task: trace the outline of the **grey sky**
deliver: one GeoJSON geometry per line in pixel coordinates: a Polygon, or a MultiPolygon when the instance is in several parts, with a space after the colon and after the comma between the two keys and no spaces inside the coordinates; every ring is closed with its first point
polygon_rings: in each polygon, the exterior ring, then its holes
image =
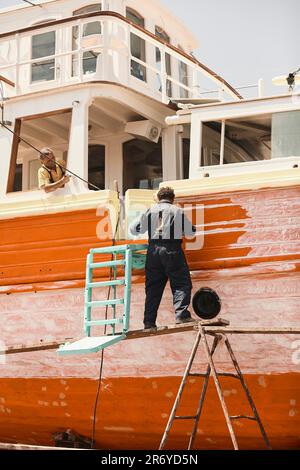
{"type": "MultiPolygon", "coordinates": [[[[271,83],[272,77],[288,73],[300,67],[300,31],[298,23],[300,16],[300,0],[161,0],[169,9],[187,25],[199,40],[200,47],[194,52],[198,59],[219,74],[234,86],[245,85],[256,83],[260,77],[265,79],[267,94],[276,94],[284,92],[284,88],[273,87],[271,83]]],[[[0,0],[1,7],[22,3],[18,0],[0,0]]]]}

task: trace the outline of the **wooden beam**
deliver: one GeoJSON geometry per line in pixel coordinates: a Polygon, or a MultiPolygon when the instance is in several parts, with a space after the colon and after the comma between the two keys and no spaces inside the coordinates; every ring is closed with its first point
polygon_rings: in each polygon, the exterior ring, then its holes
{"type": "Polygon", "coordinates": [[[61,345],[66,343],[67,342],[74,341],[77,339],[75,338],[63,338],[63,339],[50,342],[45,342],[41,339],[39,343],[29,345],[21,344],[12,346],[8,346],[5,350],[0,350],[0,355],[7,354],[14,354],[19,353],[39,351],[46,350],[56,349],[61,345]]]}
{"type": "MultiPolygon", "coordinates": [[[[156,331],[138,330],[129,331],[126,336],[125,340],[144,338],[151,336],[160,336],[168,334],[180,333],[193,330],[198,331],[200,325],[204,326],[207,334],[214,334],[218,333],[231,334],[261,334],[266,335],[289,334],[300,334],[300,327],[290,327],[284,328],[280,327],[276,328],[266,327],[256,327],[252,328],[246,327],[229,327],[229,321],[222,319],[217,320],[199,321],[196,320],[193,322],[167,326],[158,327],[156,331]]],[[[0,351],[0,355],[22,353],[47,350],[56,349],[61,345],[67,342],[72,342],[81,339],[69,337],[50,342],[45,342],[41,339],[39,343],[29,345],[19,344],[20,345],[9,346],[5,349],[0,351]]]]}
{"type": "Polygon", "coordinates": [[[212,326],[210,327],[205,327],[205,331],[208,333],[214,333],[237,334],[260,334],[269,335],[269,334],[273,335],[280,334],[300,334],[300,327],[289,327],[285,328],[279,327],[278,328],[264,327],[260,328],[256,327],[252,328],[246,327],[232,327],[226,328],[212,326]]]}
{"type": "Polygon", "coordinates": [[[88,448],[74,448],[64,447],[44,446],[32,445],[22,444],[2,443],[0,443],[0,450],[31,450],[29,451],[36,450],[47,451],[52,450],[56,451],[67,450],[71,451],[76,450],[92,450],[88,448]]]}
{"type": "Polygon", "coordinates": [[[18,149],[20,141],[20,137],[19,139],[21,128],[21,121],[20,119],[16,119],[14,129],[14,133],[11,152],[10,165],[8,179],[7,188],[7,192],[12,192],[14,183],[16,166],[17,161],[18,149]]]}
{"type": "Polygon", "coordinates": [[[193,331],[194,329],[198,330],[199,322],[203,325],[215,325],[221,327],[226,327],[226,325],[229,325],[229,321],[221,319],[214,320],[202,321],[201,322],[196,320],[193,322],[178,324],[167,326],[158,327],[156,331],[138,330],[133,331],[129,331],[126,336],[125,340],[132,339],[141,338],[151,336],[158,336],[162,335],[178,333],[188,331],[193,331]]]}
{"type": "Polygon", "coordinates": [[[5,77],[1,75],[0,76],[0,81],[2,81],[12,87],[15,87],[15,83],[5,77]]]}

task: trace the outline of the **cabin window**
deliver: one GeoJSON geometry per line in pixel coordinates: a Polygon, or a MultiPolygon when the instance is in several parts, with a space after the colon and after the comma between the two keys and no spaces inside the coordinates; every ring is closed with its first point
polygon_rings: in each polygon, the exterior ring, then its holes
{"type": "MultiPolygon", "coordinates": [[[[105,145],[89,145],[88,154],[88,181],[100,189],[105,189],[105,145]]],[[[92,190],[96,189],[92,186],[90,184],[89,189],[92,190]]]]}
{"type": "Polygon", "coordinates": [[[149,142],[137,139],[133,139],[123,144],[123,186],[124,194],[129,189],[157,189],[162,181],[162,144],[160,139],[158,143],[149,142]]]}
{"type": "Polygon", "coordinates": [[[41,166],[38,152],[28,145],[25,141],[38,149],[45,147],[49,147],[53,149],[56,159],[65,160],[65,162],[68,149],[72,110],[58,110],[57,112],[25,117],[16,120],[14,131],[15,135],[13,139],[12,147],[10,168],[7,188],[7,192],[14,192],[38,189],[38,170],[41,166]]]}
{"type": "MultiPolygon", "coordinates": [[[[185,62],[181,61],[180,60],[178,64],[179,82],[185,86],[188,86],[188,66],[185,62]]],[[[188,90],[180,85],[179,95],[180,93],[180,98],[188,98],[188,90]]],[[[184,52],[183,48],[179,45],[178,44],[178,48],[183,52],[184,52]]]]}
{"type": "Polygon", "coordinates": [[[55,79],[55,58],[50,57],[55,55],[56,43],[56,39],[55,30],[50,32],[42,33],[32,37],[32,41],[31,58],[36,61],[32,63],[31,68],[31,81],[34,82],[49,81],[55,79]]]}
{"type": "MultiPolygon", "coordinates": [[[[155,35],[158,37],[166,43],[170,44],[170,38],[166,32],[161,28],[159,26],[155,26],[155,35]]],[[[172,73],[171,66],[171,58],[170,54],[166,53],[165,54],[165,69],[166,73],[170,78],[172,73]]],[[[159,48],[156,48],[156,65],[159,70],[161,70],[161,53],[159,48]]],[[[166,86],[166,92],[168,97],[172,97],[172,83],[171,81],[167,79],[166,86]]],[[[162,84],[161,77],[159,74],[157,76],[158,86],[160,93],[162,90],[162,84]]]]}
{"type": "Polygon", "coordinates": [[[272,158],[280,158],[292,156],[300,156],[300,111],[288,111],[290,112],[285,112],[273,114],[272,119],[272,137],[271,141],[272,149],[272,158]]]}
{"type": "MultiPolygon", "coordinates": [[[[145,40],[133,33],[130,33],[130,41],[131,53],[132,57],[137,59],[142,62],[146,63],[146,47],[145,40]]],[[[139,80],[146,81],[146,67],[142,64],[132,59],[131,62],[131,75],[139,79],[139,80]]],[[[135,11],[129,8],[126,8],[126,17],[131,21],[137,25],[143,28],[145,27],[144,18],[135,11]]]]}
{"type": "MultiPolygon", "coordinates": [[[[102,30],[100,21],[91,21],[83,25],[81,43],[82,41],[82,47],[89,47],[89,44],[100,44],[100,37],[102,30]]],[[[98,51],[91,49],[91,50],[83,52],[82,59],[82,70],[83,74],[95,73],[97,68],[97,59],[99,55],[98,51]]],[[[87,6],[74,11],[73,16],[83,15],[84,14],[97,12],[101,11],[102,8],[101,3],[87,6]]],[[[72,31],[72,50],[74,51],[78,49],[79,45],[79,26],[73,26],[72,31]]],[[[72,76],[79,76],[78,59],[78,54],[72,56],[72,76]]]]}
{"type": "Polygon", "coordinates": [[[97,12],[102,10],[102,6],[101,3],[95,3],[81,8],[74,11],[73,12],[73,16],[83,15],[84,14],[97,12]]]}
{"type": "Polygon", "coordinates": [[[207,166],[237,163],[272,159],[271,134],[273,133],[272,124],[275,115],[263,115],[258,116],[228,120],[222,122],[218,121],[207,122],[203,123],[201,166],[207,166]]]}

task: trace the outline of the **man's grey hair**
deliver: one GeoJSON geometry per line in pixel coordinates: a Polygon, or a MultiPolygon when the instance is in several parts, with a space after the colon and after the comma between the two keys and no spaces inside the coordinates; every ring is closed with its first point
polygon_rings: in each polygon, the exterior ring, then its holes
{"type": "Polygon", "coordinates": [[[51,148],[45,147],[40,150],[40,157],[41,159],[50,154],[54,154],[53,150],[51,148]]]}

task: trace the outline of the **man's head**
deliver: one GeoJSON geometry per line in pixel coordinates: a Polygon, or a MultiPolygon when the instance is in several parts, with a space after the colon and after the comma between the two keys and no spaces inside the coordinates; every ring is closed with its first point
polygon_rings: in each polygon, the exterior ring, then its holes
{"type": "Polygon", "coordinates": [[[42,163],[43,164],[48,167],[51,168],[55,168],[55,157],[52,149],[50,148],[42,148],[40,152],[40,159],[42,163]]]}
{"type": "Polygon", "coordinates": [[[158,191],[157,196],[158,201],[165,200],[167,200],[173,203],[175,198],[175,194],[173,188],[169,187],[163,187],[158,191]]]}

